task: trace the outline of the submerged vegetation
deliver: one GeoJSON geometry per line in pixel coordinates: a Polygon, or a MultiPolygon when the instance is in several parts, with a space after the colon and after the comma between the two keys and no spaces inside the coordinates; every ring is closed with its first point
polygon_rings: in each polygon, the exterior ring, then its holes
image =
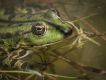
{"type": "MultiPolygon", "coordinates": [[[[57,38],[57,34],[61,39],[59,41],[63,40],[61,41],[63,42],[57,42],[55,39],[52,41],[46,39],[42,39],[44,35],[47,30],[43,28],[45,28],[45,23],[40,27],[38,26],[41,24],[38,24],[36,30],[39,30],[42,26],[44,31],[42,32],[33,32],[33,34],[40,35],[35,39],[39,38],[37,42],[46,42],[46,44],[43,43],[39,45],[37,44],[38,48],[32,45],[28,46],[22,44],[21,51],[19,46],[15,48],[9,48],[9,50],[3,49],[0,46],[0,57],[1,63],[0,61],[1,66],[0,75],[0,80],[65,80],[63,79],[72,80],[105,80],[106,78],[106,69],[103,60],[105,60],[106,54],[105,56],[106,37],[105,35],[106,31],[105,24],[106,16],[104,15],[106,12],[106,1],[104,0],[93,0],[95,1],[89,0],[90,1],[84,0],[29,0],[31,1],[25,0],[11,0],[12,2],[7,1],[9,0],[0,0],[0,15],[23,14],[21,13],[34,15],[37,14],[42,14],[42,13],[46,15],[45,20],[43,17],[43,21],[47,23],[50,25],[56,26],[57,27],[50,28],[46,27],[50,30],[52,29],[53,30],[47,33],[51,34],[54,30],[57,31],[53,38],[52,34],[50,39],[57,38]],[[24,57],[28,56],[28,57],[24,59],[33,65],[27,67],[33,68],[31,70],[27,69],[23,70],[19,70],[22,68],[22,64],[20,59],[24,60],[23,57],[24,57]],[[18,69],[15,67],[10,67],[12,61],[13,59],[18,59],[20,64],[18,65],[19,69],[18,69]],[[71,29],[76,31],[75,33],[76,35],[72,37],[69,29],[70,28],[65,26],[70,26],[71,24],[71,29]],[[51,15],[53,16],[52,18],[50,14],[47,14],[47,10],[51,10],[57,14],[55,15],[51,15]],[[7,61],[8,65],[4,66],[2,62],[4,60],[10,58],[14,58],[10,59],[11,61],[7,61]],[[31,53],[25,54],[27,53],[27,49],[29,49],[34,50],[33,54],[29,55],[27,55],[31,53]],[[26,49],[26,53],[20,57],[20,53],[25,50],[22,49],[26,49]],[[50,19],[48,19],[48,15],[50,15],[49,18],[55,19],[51,24],[50,19]],[[12,55],[16,53],[15,50],[18,51],[18,56],[19,57],[12,55]],[[61,26],[61,21],[62,22],[67,25],[62,25],[61,26]],[[96,43],[94,44],[93,44],[87,41],[90,41],[94,43],[96,43]],[[34,47],[34,49],[33,49],[29,47],[34,47]],[[98,62],[95,63],[96,59],[98,62]],[[97,21],[100,19],[102,21],[97,21]],[[98,49],[98,44],[100,46],[98,49]],[[97,58],[101,58],[102,59],[97,59],[97,58]],[[94,64],[95,65],[90,65],[90,64],[94,64]],[[58,16],[56,17],[54,18],[54,16],[58,16]],[[42,37],[41,39],[38,37],[42,37]],[[49,41],[51,42],[53,43],[49,43],[49,41]],[[9,56],[9,58],[5,58],[9,56]],[[100,25],[103,24],[105,25],[100,25]],[[103,29],[100,28],[102,27],[103,29]],[[59,31],[57,30],[60,29],[59,31]],[[67,31],[64,30],[66,29],[67,31]],[[64,33],[65,35],[62,34],[64,33]],[[95,45],[96,44],[96,48],[95,45]]],[[[33,25],[33,21],[34,16],[29,16],[29,21],[25,21],[23,18],[20,22],[14,21],[17,23],[19,23],[18,26],[25,28],[22,26],[23,22],[25,26],[29,26],[28,27],[24,29],[28,30],[25,32],[21,31],[19,34],[17,30],[17,35],[12,35],[12,37],[16,36],[25,35],[26,33],[30,33],[30,30],[28,31],[31,25],[33,25]]],[[[15,24],[13,20],[17,20],[17,17],[16,19],[12,19],[13,17],[9,17],[12,18],[6,21],[7,17],[3,20],[2,15],[0,18],[0,27],[6,28],[5,27],[5,26],[12,27],[13,29],[6,29],[5,31],[11,32],[11,30],[13,30],[16,25],[15,24]]],[[[1,32],[4,32],[2,28],[0,28],[1,29],[2,29],[0,33],[0,39],[6,39],[7,35],[5,34],[4,33],[1,37],[1,32]]],[[[24,36],[25,38],[24,39],[28,41],[29,36],[24,36]]],[[[42,19],[40,19],[40,22],[43,24],[42,19]]],[[[17,40],[14,44],[20,39],[16,38],[17,40]]],[[[40,18],[38,17],[34,20],[36,20],[40,18]]],[[[4,43],[0,41],[0,44],[4,43]]],[[[32,38],[35,37],[31,35],[32,38]]],[[[35,42],[32,40],[34,42],[30,43],[32,44],[35,42]]],[[[38,21],[35,23],[39,22],[39,19],[38,21]]],[[[35,29],[35,27],[32,28],[35,29]]],[[[12,41],[11,39],[10,42],[12,41]]]]}

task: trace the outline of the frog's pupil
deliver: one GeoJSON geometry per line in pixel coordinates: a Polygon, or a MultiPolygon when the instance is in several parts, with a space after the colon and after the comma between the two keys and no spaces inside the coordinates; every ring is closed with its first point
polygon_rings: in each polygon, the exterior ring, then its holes
{"type": "Polygon", "coordinates": [[[45,30],[45,25],[43,23],[39,23],[39,22],[35,24],[32,26],[32,33],[35,35],[40,36],[44,34],[46,29],[45,30]]]}
{"type": "Polygon", "coordinates": [[[41,30],[41,28],[36,28],[37,30],[41,30]]]}

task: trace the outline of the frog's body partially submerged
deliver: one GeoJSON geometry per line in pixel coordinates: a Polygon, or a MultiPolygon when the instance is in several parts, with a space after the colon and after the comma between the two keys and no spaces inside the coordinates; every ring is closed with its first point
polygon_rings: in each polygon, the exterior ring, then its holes
{"type": "Polygon", "coordinates": [[[5,46],[6,45],[10,47],[10,45],[14,47],[18,44],[19,45],[26,45],[24,46],[31,45],[36,45],[48,43],[54,42],[58,41],[71,34],[72,34],[72,27],[67,23],[60,19],[56,13],[52,11],[51,10],[51,14],[50,11],[49,10],[46,14],[36,15],[35,16],[31,15],[23,14],[25,15],[21,14],[20,16],[20,14],[15,16],[11,15],[5,15],[5,17],[0,16],[0,19],[3,21],[8,22],[12,22],[8,24],[4,23],[0,25],[0,37],[2,40],[1,39],[1,43],[2,41],[1,46],[3,46],[3,42],[5,46]],[[48,14],[49,12],[50,14],[48,14]]]}
{"type": "Polygon", "coordinates": [[[22,60],[18,60],[24,57],[29,54],[35,52],[32,50],[36,49],[37,46],[45,46],[57,43],[61,41],[65,38],[72,34],[73,30],[73,29],[70,25],[70,24],[60,19],[59,14],[58,12],[57,14],[55,10],[50,10],[43,14],[34,15],[24,14],[20,14],[2,15],[1,13],[0,20],[0,47],[7,50],[14,49],[14,51],[10,53],[11,52],[7,52],[9,53],[7,58],[3,61],[4,64],[9,66],[10,67],[17,68],[25,70],[31,67],[27,66],[30,64],[27,62],[22,60]]]}
{"type": "Polygon", "coordinates": [[[83,35],[83,31],[82,31],[69,22],[67,22],[61,19],[59,15],[58,11],[53,10],[49,10],[45,13],[43,14],[33,15],[35,14],[29,15],[31,14],[20,14],[2,15],[1,13],[0,18],[0,48],[7,50],[8,56],[2,63],[10,67],[14,68],[18,68],[23,70],[27,70],[30,71],[30,63],[29,63],[26,61],[21,60],[21,59],[34,52],[35,49],[36,51],[36,47],[45,46],[57,43],[67,38],[67,37],[71,38],[77,36],[78,36],[74,42],[73,41],[72,45],[78,42],[80,45],[80,40],[83,38],[90,40],[94,42],[94,41],[89,38],[84,34],[83,35]],[[12,49],[13,49],[13,51],[9,51],[12,49]]]}

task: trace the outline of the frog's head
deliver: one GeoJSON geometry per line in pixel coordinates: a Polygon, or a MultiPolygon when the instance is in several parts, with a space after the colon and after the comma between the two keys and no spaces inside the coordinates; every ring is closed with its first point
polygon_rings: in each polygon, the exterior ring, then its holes
{"type": "Polygon", "coordinates": [[[58,11],[52,10],[47,11],[44,15],[43,18],[44,19],[35,22],[32,26],[30,36],[28,40],[28,43],[33,44],[39,45],[42,44],[46,44],[55,43],[60,41],[66,38],[71,35],[73,31],[71,26],[65,21],[63,21],[60,17],[60,15],[58,11]]]}

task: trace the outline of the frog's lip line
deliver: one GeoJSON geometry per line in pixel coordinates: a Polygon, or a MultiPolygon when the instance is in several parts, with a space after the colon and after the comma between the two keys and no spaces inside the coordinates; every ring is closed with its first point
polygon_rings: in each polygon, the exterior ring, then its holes
{"type": "Polygon", "coordinates": [[[35,47],[43,47],[54,44],[61,42],[63,40],[59,40],[59,41],[52,42],[43,44],[36,45],[36,44],[32,46],[35,47]]]}

